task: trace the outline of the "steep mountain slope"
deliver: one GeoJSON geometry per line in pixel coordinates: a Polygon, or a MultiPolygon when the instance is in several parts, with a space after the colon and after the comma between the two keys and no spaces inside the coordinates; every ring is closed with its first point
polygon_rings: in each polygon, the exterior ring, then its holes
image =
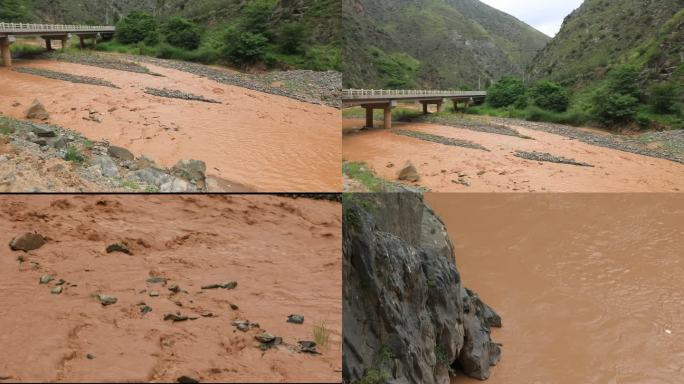
{"type": "Polygon", "coordinates": [[[476,88],[480,79],[483,87],[491,80],[495,80],[505,74],[517,73],[522,75],[522,68],[529,64],[531,58],[545,45],[550,38],[513,17],[475,0],[343,0],[343,14],[342,31],[344,38],[345,86],[357,88],[382,87],[463,87],[476,88]]]}
{"type": "Polygon", "coordinates": [[[581,6],[566,18],[559,33],[533,61],[531,70],[535,78],[549,78],[564,84],[581,88],[603,78],[610,69],[619,64],[634,64],[642,70],[641,79],[644,83],[648,83],[671,80],[684,86],[684,0],[585,0],[581,6]]]}

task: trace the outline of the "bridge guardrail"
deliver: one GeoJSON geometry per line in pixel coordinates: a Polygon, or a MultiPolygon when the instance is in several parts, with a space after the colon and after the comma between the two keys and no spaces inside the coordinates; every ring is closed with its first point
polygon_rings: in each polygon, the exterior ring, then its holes
{"type": "Polygon", "coordinates": [[[453,96],[486,96],[486,91],[468,91],[446,90],[389,90],[367,89],[345,89],[343,92],[343,98],[350,99],[357,99],[367,97],[400,96],[442,96],[446,97],[453,96]]]}
{"type": "Polygon", "coordinates": [[[83,31],[95,31],[114,32],[116,28],[113,26],[98,26],[76,25],[48,24],[13,23],[0,22],[0,32],[15,32],[19,31],[24,32],[60,32],[83,31]]]}

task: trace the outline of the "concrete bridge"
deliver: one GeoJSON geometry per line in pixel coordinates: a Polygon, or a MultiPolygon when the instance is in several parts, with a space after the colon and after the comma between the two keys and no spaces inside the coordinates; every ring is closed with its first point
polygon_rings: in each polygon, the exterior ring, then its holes
{"type": "Polygon", "coordinates": [[[429,105],[434,104],[437,108],[437,113],[441,111],[444,100],[452,100],[454,104],[454,109],[458,110],[457,101],[466,101],[467,104],[473,103],[475,104],[482,103],[486,97],[486,91],[458,91],[436,90],[373,90],[347,89],[343,91],[342,102],[344,108],[360,106],[366,109],[366,127],[373,127],[373,109],[384,109],[384,128],[391,129],[392,119],[391,112],[398,102],[420,102],[423,106],[423,113],[427,114],[429,105]]]}
{"type": "Polygon", "coordinates": [[[98,35],[105,39],[109,39],[115,34],[115,26],[109,26],[62,25],[48,24],[40,24],[8,23],[0,22],[0,48],[2,55],[3,65],[7,67],[11,67],[11,63],[10,45],[16,41],[17,37],[30,37],[39,36],[46,40],[46,46],[48,50],[52,49],[51,40],[61,40],[63,50],[66,46],[67,42],[71,35],[77,35],[80,39],[81,48],[84,46],[84,39],[91,38],[95,45],[98,35]]]}

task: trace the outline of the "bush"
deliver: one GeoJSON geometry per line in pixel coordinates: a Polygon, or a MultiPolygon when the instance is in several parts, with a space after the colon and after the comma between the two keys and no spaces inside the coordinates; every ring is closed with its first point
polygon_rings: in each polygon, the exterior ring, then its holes
{"type": "Polygon", "coordinates": [[[594,97],[594,114],[597,120],[604,124],[609,126],[627,123],[633,121],[637,112],[638,104],[638,99],[632,95],[626,94],[613,93],[603,90],[596,93],[594,97]]]}
{"type": "Polygon", "coordinates": [[[639,88],[639,71],[637,67],[630,65],[621,65],[611,70],[608,74],[607,81],[608,90],[612,93],[615,93],[624,95],[628,95],[638,99],[641,97],[641,92],[639,88]]]}
{"type": "Polygon", "coordinates": [[[116,26],[117,30],[116,36],[119,41],[126,44],[142,42],[155,33],[157,26],[156,20],[151,15],[138,11],[134,11],[119,21],[116,26]]]}
{"type": "Polygon", "coordinates": [[[241,24],[242,29],[248,32],[265,35],[267,34],[267,28],[269,20],[278,3],[278,0],[252,0],[247,2],[245,8],[242,13],[241,24]]]}
{"type": "Polygon", "coordinates": [[[676,108],[677,94],[678,90],[676,86],[672,84],[666,84],[662,85],[655,85],[650,88],[649,97],[649,101],[653,111],[657,113],[668,114],[677,112],[676,108]]]}
{"type": "Polygon", "coordinates": [[[252,64],[263,60],[265,55],[266,49],[268,45],[268,40],[263,34],[248,32],[240,32],[238,29],[232,28],[225,34],[225,43],[224,56],[228,59],[236,63],[243,64],[252,64]]]}
{"type": "Polygon", "coordinates": [[[174,16],[165,23],[163,27],[163,33],[167,42],[174,46],[190,50],[194,50],[199,47],[201,36],[198,27],[193,23],[179,16],[174,16]]]}
{"type": "Polygon", "coordinates": [[[291,54],[302,53],[302,46],[305,40],[307,33],[306,28],[301,23],[293,22],[284,24],[280,29],[279,38],[281,50],[285,53],[291,54]]]}
{"type": "Polygon", "coordinates": [[[541,108],[557,112],[565,112],[568,108],[570,101],[570,94],[564,87],[549,81],[540,81],[532,87],[530,95],[535,105],[541,108]]]}
{"type": "Polygon", "coordinates": [[[502,78],[488,89],[487,100],[490,105],[497,108],[504,107],[514,104],[518,99],[525,96],[525,88],[521,80],[510,76],[506,76],[502,78]]]}
{"type": "Polygon", "coordinates": [[[0,21],[9,22],[25,22],[30,20],[30,16],[28,8],[23,0],[0,0],[0,21]]]}

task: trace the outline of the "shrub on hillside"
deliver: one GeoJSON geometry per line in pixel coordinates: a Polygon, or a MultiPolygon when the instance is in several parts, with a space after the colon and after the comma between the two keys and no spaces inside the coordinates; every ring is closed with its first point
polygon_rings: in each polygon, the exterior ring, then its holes
{"type": "Polygon", "coordinates": [[[230,28],[226,34],[224,40],[225,40],[224,57],[233,62],[240,64],[253,64],[264,59],[269,40],[263,35],[259,33],[254,33],[240,30],[236,28],[230,28]]]}
{"type": "Polygon", "coordinates": [[[557,112],[565,112],[568,108],[570,101],[570,94],[564,87],[549,81],[540,81],[533,86],[530,92],[530,95],[535,105],[541,108],[557,112]]]}
{"type": "Polygon", "coordinates": [[[136,43],[144,41],[156,32],[157,24],[155,19],[150,15],[140,11],[134,11],[119,21],[116,26],[117,30],[116,36],[119,41],[126,44],[136,43]]]}
{"type": "Polygon", "coordinates": [[[0,0],[0,21],[9,22],[25,22],[30,20],[30,16],[28,8],[23,0],[0,0]]]}
{"type": "Polygon", "coordinates": [[[201,37],[198,27],[195,24],[184,18],[178,16],[174,16],[167,21],[163,26],[162,31],[166,41],[173,46],[190,50],[198,49],[201,37]]]}
{"type": "Polygon", "coordinates": [[[631,95],[611,92],[608,90],[601,90],[596,93],[593,98],[594,104],[594,115],[596,119],[605,125],[610,126],[627,123],[633,121],[636,115],[639,103],[637,98],[631,95]]]}
{"type": "Polygon", "coordinates": [[[526,92],[524,84],[520,79],[510,76],[505,76],[490,87],[487,92],[487,100],[490,105],[497,108],[509,106],[515,103],[520,98],[525,97],[526,92]]]}
{"type": "Polygon", "coordinates": [[[246,5],[242,12],[240,23],[243,30],[256,34],[267,35],[269,21],[278,3],[278,0],[250,0],[246,5]]]}
{"type": "Polygon", "coordinates": [[[301,53],[303,50],[303,44],[307,35],[306,27],[300,23],[293,22],[291,23],[287,23],[281,26],[279,36],[279,45],[284,53],[292,54],[301,53]]]}
{"type": "Polygon", "coordinates": [[[641,92],[639,86],[639,71],[637,67],[630,65],[620,65],[611,70],[608,74],[607,79],[607,86],[609,91],[614,94],[628,95],[638,99],[641,97],[641,92]]]}
{"type": "Polygon", "coordinates": [[[668,114],[677,112],[676,104],[678,95],[678,88],[672,84],[664,84],[662,85],[655,85],[650,88],[649,97],[649,101],[654,112],[659,113],[668,114]]]}

